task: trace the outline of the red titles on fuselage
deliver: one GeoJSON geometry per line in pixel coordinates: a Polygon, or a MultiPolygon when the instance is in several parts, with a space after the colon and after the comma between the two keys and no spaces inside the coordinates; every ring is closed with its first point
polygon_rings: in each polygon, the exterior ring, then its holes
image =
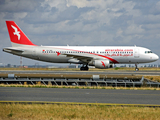
{"type": "Polygon", "coordinates": [[[124,52],[122,51],[126,52],[129,51],[127,52],[131,51],[130,52],[134,50],[132,49],[107,49],[104,51],[110,51],[114,52],[112,51],[119,52],[124,52]]]}
{"type": "Polygon", "coordinates": [[[104,55],[109,56],[122,56],[124,57],[127,56],[125,57],[129,56],[133,56],[133,49],[106,49],[105,52],[106,54],[104,55]]]}

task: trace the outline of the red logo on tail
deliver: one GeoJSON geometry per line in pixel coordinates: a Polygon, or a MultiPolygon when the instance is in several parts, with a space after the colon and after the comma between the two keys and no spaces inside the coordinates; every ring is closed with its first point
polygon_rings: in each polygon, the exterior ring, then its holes
{"type": "Polygon", "coordinates": [[[31,45],[35,46],[28,38],[22,31],[14,21],[6,21],[6,23],[8,30],[11,42],[16,44],[11,44],[13,45],[17,44],[18,45],[31,45]]]}
{"type": "Polygon", "coordinates": [[[20,31],[18,31],[18,30],[15,26],[11,25],[11,27],[16,31],[14,32],[13,33],[13,34],[18,36],[18,40],[20,40],[20,31]]]}
{"type": "Polygon", "coordinates": [[[103,61],[101,61],[102,64],[105,68],[105,65],[103,61]]]}

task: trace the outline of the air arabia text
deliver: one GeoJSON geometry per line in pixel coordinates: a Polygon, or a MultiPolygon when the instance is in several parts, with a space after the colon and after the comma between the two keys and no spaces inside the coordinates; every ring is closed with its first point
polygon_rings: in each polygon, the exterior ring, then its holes
{"type": "Polygon", "coordinates": [[[108,53],[104,55],[108,56],[125,56],[123,57],[128,56],[133,56],[133,49],[106,49],[105,51],[108,53]]]}

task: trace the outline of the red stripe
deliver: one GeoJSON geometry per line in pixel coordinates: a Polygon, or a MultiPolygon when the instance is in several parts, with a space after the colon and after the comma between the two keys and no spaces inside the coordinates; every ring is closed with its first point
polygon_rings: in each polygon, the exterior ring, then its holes
{"type": "MultiPolygon", "coordinates": [[[[93,52],[94,55],[99,55],[97,56],[103,57],[107,59],[108,59],[114,63],[118,63],[118,61],[117,61],[112,58],[99,54],[94,54],[93,52]]],[[[92,53],[91,53],[91,54],[92,54],[92,53]]]]}
{"type": "Polygon", "coordinates": [[[114,63],[119,63],[119,62],[112,58],[99,54],[86,52],[84,51],[75,50],[71,49],[58,48],[57,49],[69,50],[74,51],[87,53],[99,56],[107,59],[113,62],[114,63]]]}

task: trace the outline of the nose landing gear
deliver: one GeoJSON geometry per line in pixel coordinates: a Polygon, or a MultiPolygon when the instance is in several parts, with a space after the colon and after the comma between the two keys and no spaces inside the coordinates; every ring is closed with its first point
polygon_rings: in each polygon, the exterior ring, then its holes
{"type": "Polygon", "coordinates": [[[135,64],[135,71],[139,71],[139,67],[138,69],[137,64],[135,64]]]}

